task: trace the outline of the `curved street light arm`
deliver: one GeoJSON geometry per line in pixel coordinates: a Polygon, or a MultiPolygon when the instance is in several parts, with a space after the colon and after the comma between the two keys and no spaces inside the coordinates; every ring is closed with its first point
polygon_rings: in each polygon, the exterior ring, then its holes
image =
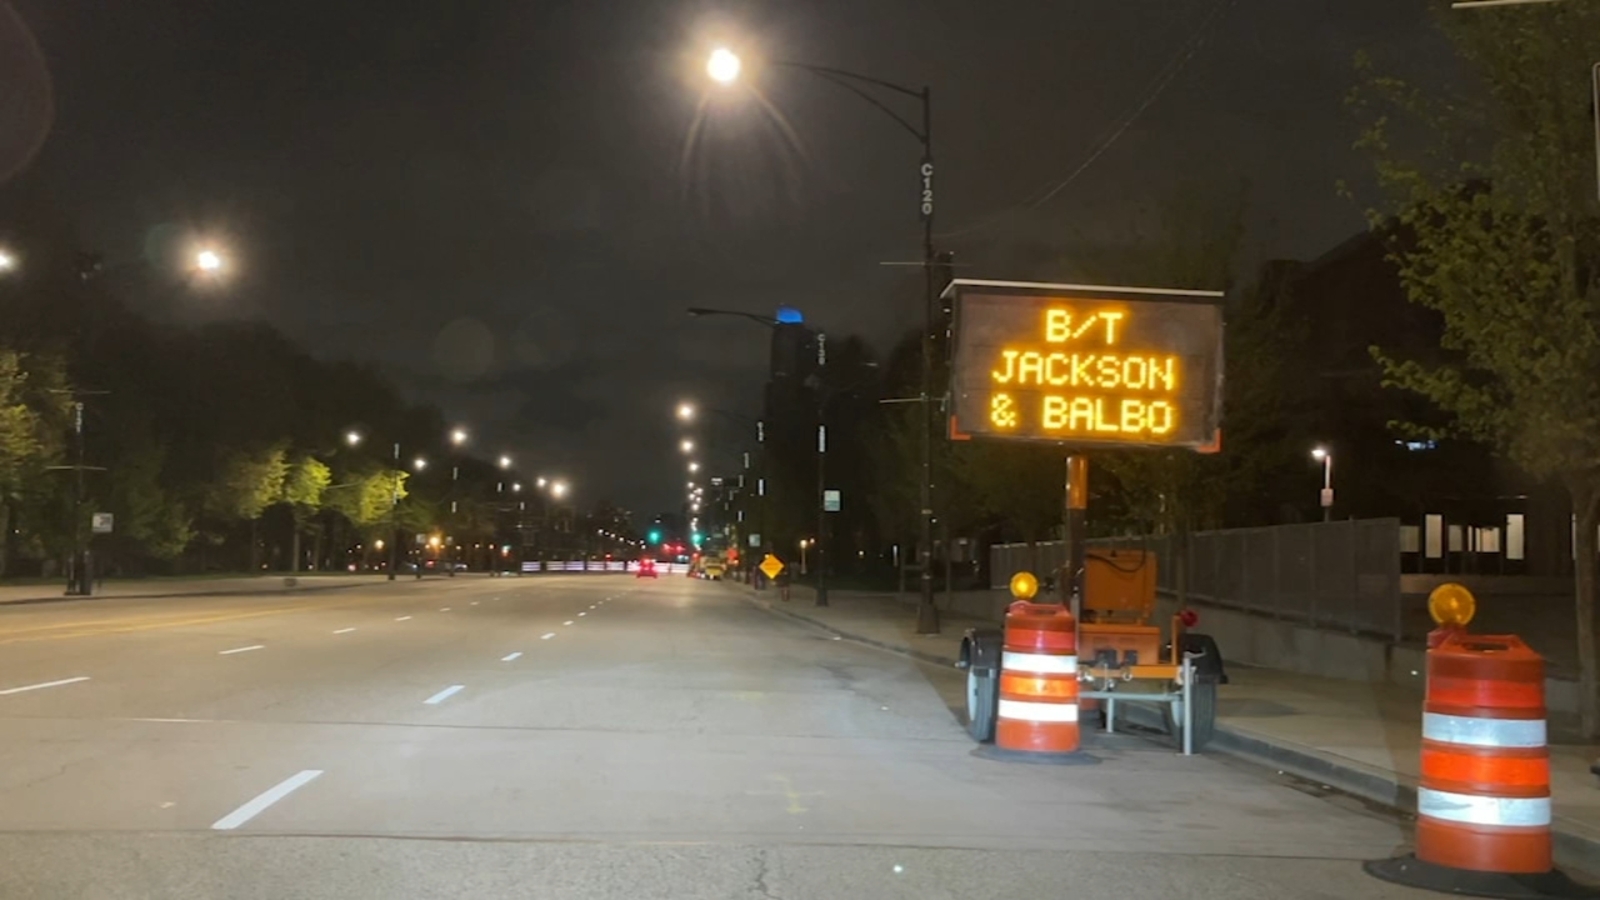
{"type": "Polygon", "coordinates": [[[783,65],[803,70],[853,93],[885,114],[911,134],[925,146],[930,142],[928,136],[880,100],[851,82],[852,78],[883,86],[910,95],[921,100],[924,96],[921,92],[913,91],[900,86],[870,78],[823,67],[817,67],[793,63],[784,63],[783,65]]]}

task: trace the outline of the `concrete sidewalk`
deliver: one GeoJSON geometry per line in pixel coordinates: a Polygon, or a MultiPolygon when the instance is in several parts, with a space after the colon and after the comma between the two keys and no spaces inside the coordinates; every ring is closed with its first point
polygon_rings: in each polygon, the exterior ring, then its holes
{"type": "MultiPolygon", "coordinates": [[[[1399,685],[1350,681],[1233,665],[1228,668],[1230,683],[1220,689],[1216,736],[1208,750],[1239,756],[1407,812],[1414,812],[1420,757],[1421,692],[1399,685]]],[[[996,623],[943,613],[941,635],[915,635],[915,597],[905,601],[893,594],[830,592],[830,607],[816,608],[811,590],[794,587],[789,603],[779,601],[776,591],[753,592],[740,585],[758,606],[810,623],[847,638],[912,655],[929,663],[955,665],[964,629],[996,623]]],[[[1575,739],[1569,722],[1558,719],[1550,721],[1552,786],[1558,863],[1600,874],[1600,779],[1589,772],[1589,764],[1600,756],[1600,745],[1575,739]]],[[[1117,710],[1139,724],[1157,725],[1155,710],[1124,703],[1117,710]]]]}
{"type": "Polygon", "coordinates": [[[271,575],[189,579],[180,578],[118,579],[98,584],[92,596],[67,596],[62,582],[0,585],[0,605],[30,604],[105,599],[149,599],[320,591],[371,585],[384,580],[384,575],[357,575],[317,573],[294,576],[292,585],[286,580],[289,576],[280,573],[271,575]]]}

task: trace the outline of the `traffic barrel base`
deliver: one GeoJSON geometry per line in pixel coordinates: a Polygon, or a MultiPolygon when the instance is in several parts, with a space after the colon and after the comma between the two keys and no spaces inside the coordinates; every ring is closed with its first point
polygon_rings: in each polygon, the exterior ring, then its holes
{"type": "Polygon", "coordinates": [[[1093,765],[1102,762],[1099,758],[1081,750],[1070,752],[1046,752],[1011,750],[992,744],[981,744],[970,752],[972,756],[993,761],[1026,763],[1048,765],[1093,765]]]}
{"type": "Polygon", "coordinates": [[[1600,891],[1577,883],[1558,870],[1535,874],[1514,874],[1465,870],[1422,861],[1412,855],[1363,863],[1368,874],[1385,881],[1415,888],[1462,896],[1497,898],[1504,900],[1540,900],[1544,898],[1600,898],[1600,891]]]}

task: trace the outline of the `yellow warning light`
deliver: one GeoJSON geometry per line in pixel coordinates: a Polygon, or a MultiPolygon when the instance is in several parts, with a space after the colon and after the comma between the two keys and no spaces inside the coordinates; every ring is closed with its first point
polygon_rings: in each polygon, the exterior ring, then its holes
{"type": "Polygon", "coordinates": [[[1015,574],[1010,581],[1010,591],[1014,597],[1020,600],[1031,600],[1037,593],[1039,585],[1036,577],[1031,573],[1024,571],[1015,574]]]}
{"type": "Polygon", "coordinates": [[[1475,614],[1476,604],[1473,594],[1463,585],[1456,583],[1446,583],[1438,586],[1430,593],[1428,600],[1428,609],[1431,617],[1438,625],[1463,627],[1471,621],[1475,614]]]}

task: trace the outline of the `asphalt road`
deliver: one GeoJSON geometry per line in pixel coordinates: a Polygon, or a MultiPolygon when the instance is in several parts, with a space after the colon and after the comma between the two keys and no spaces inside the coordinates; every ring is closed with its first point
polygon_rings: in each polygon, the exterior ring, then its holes
{"type": "Polygon", "coordinates": [[[1391,855],[1406,835],[1403,824],[1356,804],[1217,757],[1182,758],[1157,743],[1124,736],[1094,748],[1103,764],[1069,769],[978,760],[952,708],[961,703],[960,675],[826,635],[751,607],[729,587],[684,579],[591,576],[429,579],[312,595],[69,602],[0,610],[0,898],[67,898],[764,898],[1179,897],[1229,900],[1425,896],[1368,879],[1357,861],[1391,855]]]}

